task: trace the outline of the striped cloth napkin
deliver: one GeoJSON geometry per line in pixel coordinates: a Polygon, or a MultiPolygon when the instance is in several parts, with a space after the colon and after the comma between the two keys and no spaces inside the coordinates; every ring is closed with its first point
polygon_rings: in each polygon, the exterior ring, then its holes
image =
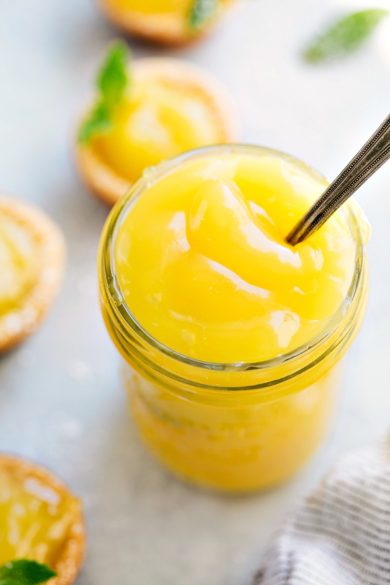
{"type": "Polygon", "coordinates": [[[287,523],[266,552],[261,568],[254,577],[252,585],[390,585],[390,438],[375,446],[347,456],[340,461],[323,480],[316,490],[310,495],[287,523]]]}

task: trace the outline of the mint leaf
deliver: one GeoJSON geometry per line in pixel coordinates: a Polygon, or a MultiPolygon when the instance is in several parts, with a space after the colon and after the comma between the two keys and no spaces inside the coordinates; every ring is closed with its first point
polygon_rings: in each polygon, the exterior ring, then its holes
{"type": "Polygon", "coordinates": [[[86,144],[96,135],[102,134],[112,128],[113,113],[123,99],[129,84],[129,72],[128,74],[130,56],[129,51],[126,45],[122,43],[115,43],[109,50],[105,60],[98,74],[97,79],[98,98],[94,106],[84,120],[79,129],[78,139],[80,143],[86,144]]]}
{"type": "Polygon", "coordinates": [[[111,113],[110,109],[105,102],[98,102],[93,108],[89,114],[82,123],[79,130],[78,140],[82,143],[87,143],[96,135],[101,134],[109,130],[112,126],[111,113]]]}
{"type": "Polygon", "coordinates": [[[102,98],[108,106],[113,107],[120,102],[124,95],[129,82],[128,77],[128,72],[127,68],[129,59],[129,52],[126,45],[122,43],[115,43],[108,52],[106,59],[102,66],[97,78],[97,86],[102,98]]]}
{"type": "Polygon", "coordinates": [[[214,16],[217,10],[218,6],[218,0],[193,0],[193,2],[189,13],[188,20],[189,27],[194,30],[201,28],[214,16]]]}
{"type": "Polygon", "coordinates": [[[377,9],[368,9],[349,14],[334,24],[308,46],[303,54],[305,60],[310,63],[316,63],[337,58],[342,57],[356,50],[367,40],[381,20],[389,13],[387,10],[377,9]]]}
{"type": "Polygon", "coordinates": [[[21,559],[10,562],[0,567],[0,585],[39,585],[46,582],[57,574],[47,566],[30,560],[21,559]]]}

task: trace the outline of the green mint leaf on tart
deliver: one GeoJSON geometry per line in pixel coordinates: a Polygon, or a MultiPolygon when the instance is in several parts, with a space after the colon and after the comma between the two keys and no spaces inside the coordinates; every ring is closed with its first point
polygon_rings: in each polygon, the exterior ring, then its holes
{"type": "Polygon", "coordinates": [[[113,107],[117,105],[123,98],[129,83],[128,76],[128,72],[129,52],[126,45],[122,43],[115,43],[109,51],[100,71],[99,70],[97,81],[97,86],[102,98],[108,106],[113,107]]]}
{"type": "Polygon", "coordinates": [[[368,9],[349,14],[344,17],[332,25],[322,34],[311,43],[306,49],[303,54],[304,59],[310,63],[316,63],[331,60],[345,56],[355,51],[367,40],[384,17],[389,14],[389,11],[382,9],[368,9]]]}
{"type": "Polygon", "coordinates": [[[129,65],[130,53],[126,45],[118,42],[111,46],[104,62],[98,74],[97,79],[98,98],[94,106],[85,118],[80,127],[78,137],[79,142],[83,143],[87,143],[95,136],[104,133],[112,127],[112,119],[114,110],[121,102],[125,95],[129,85],[129,65]]]}
{"type": "Polygon", "coordinates": [[[196,30],[200,28],[206,24],[215,14],[217,10],[218,6],[218,0],[193,0],[193,2],[189,14],[188,18],[188,22],[190,29],[196,30]]]}
{"type": "Polygon", "coordinates": [[[93,136],[103,133],[112,127],[111,114],[110,110],[105,102],[98,102],[92,109],[88,116],[86,117],[81,126],[79,132],[79,141],[82,143],[88,143],[93,136]]]}
{"type": "Polygon", "coordinates": [[[8,563],[4,565],[0,566],[0,585],[39,585],[46,582],[57,575],[47,566],[31,560],[20,559],[8,563]]]}

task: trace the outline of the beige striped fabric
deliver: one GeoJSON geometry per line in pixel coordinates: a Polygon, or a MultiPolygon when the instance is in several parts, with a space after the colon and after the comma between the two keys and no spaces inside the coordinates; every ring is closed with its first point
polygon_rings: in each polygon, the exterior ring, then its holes
{"type": "Polygon", "coordinates": [[[390,438],[378,445],[350,455],[341,460],[323,480],[316,490],[311,494],[288,522],[265,554],[261,568],[255,576],[252,585],[390,585],[390,438]]]}

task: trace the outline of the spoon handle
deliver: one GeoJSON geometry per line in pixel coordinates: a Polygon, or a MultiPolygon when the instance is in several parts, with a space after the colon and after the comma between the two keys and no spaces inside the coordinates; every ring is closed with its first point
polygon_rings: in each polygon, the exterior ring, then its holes
{"type": "Polygon", "coordinates": [[[371,176],[390,158],[390,114],[368,141],[324,192],[306,214],[287,236],[287,242],[293,245],[300,243],[323,225],[326,220],[371,176]]]}

